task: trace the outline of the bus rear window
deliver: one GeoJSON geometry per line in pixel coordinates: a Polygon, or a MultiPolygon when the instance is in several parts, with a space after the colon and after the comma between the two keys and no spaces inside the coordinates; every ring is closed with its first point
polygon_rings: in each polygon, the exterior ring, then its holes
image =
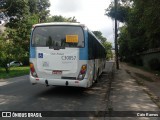
{"type": "Polygon", "coordinates": [[[64,48],[67,47],[84,47],[84,37],[82,28],[79,26],[37,26],[39,27],[35,27],[34,31],[33,29],[32,42],[32,46],[37,47],[53,47],[51,48],[57,47],[55,48],[60,47],[64,48]]]}

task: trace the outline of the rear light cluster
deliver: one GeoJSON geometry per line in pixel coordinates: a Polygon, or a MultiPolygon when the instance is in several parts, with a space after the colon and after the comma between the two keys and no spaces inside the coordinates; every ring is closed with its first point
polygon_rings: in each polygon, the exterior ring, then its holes
{"type": "Polygon", "coordinates": [[[87,69],[87,65],[82,65],[80,72],[77,79],[79,80],[83,80],[85,76],[87,69]]]}
{"type": "Polygon", "coordinates": [[[34,67],[33,63],[30,63],[30,71],[32,76],[34,77],[38,77],[34,67]]]}

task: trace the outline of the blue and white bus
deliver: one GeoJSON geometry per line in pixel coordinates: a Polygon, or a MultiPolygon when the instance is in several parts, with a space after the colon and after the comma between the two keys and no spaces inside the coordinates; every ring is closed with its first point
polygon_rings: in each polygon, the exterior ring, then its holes
{"type": "Polygon", "coordinates": [[[44,84],[48,86],[50,85],[59,86],[69,86],[82,87],[86,88],[91,86],[96,81],[98,77],[102,72],[105,67],[106,57],[105,49],[101,43],[89,29],[85,25],[78,23],[65,23],[43,23],[34,25],[32,30],[30,44],[30,80],[32,84],[38,84],[36,83],[44,84]]]}

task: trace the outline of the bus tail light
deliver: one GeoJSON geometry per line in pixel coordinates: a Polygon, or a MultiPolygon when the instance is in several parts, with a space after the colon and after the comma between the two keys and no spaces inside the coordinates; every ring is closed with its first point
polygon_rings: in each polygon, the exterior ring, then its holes
{"type": "Polygon", "coordinates": [[[30,70],[33,77],[38,77],[34,67],[33,63],[30,63],[30,70]]]}
{"type": "Polygon", "coordinates": [[[83,80],[85,76],[87,69],[87,65],[82,65],[82,66],[77,79],[79,80],[83,80]]]}

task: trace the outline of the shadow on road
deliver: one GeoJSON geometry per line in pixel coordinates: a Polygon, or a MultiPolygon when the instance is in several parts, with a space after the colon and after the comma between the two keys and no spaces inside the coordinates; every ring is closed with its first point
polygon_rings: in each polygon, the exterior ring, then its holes
{"type": "Polygon", "coordinates": [[[36,96],[49,96],[47,97],[51,96],[49,97],[54,96],[61,96],[65,97],[66,96],[70,96],[70,97],[78,95],[79,96],[80,95],[84,95],[84,94],[86,90],[83,88],[68,87],[54,86],[50,86],[50,89],[49,89],[45,91],[43,91],[39,94],[36,96]]]}

